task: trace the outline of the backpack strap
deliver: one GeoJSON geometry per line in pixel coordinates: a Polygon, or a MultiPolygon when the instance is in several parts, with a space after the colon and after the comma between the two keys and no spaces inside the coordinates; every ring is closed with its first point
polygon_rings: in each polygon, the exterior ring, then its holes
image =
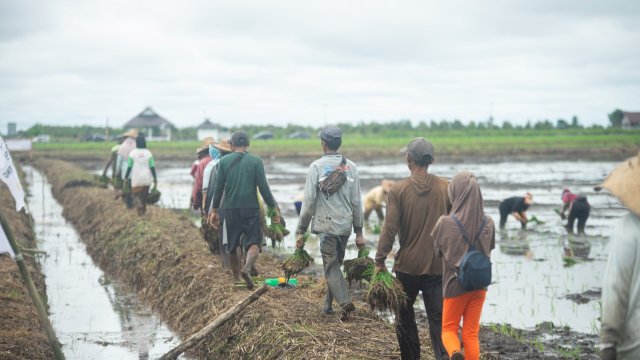
{"type": "MultiPolygon", "coordinates": [[[[471,246],[473,246],[473,245],[469,240],[466,234],[464,227],[457,217],[453,214],[452,213],[451,217],[457,225],[462,235],[464,240],[471,246]]],[[[482,222],[479,230],[474,239],[474,242],[477,242],[486,224],[487,218],[486,216],[483,216],[482,222]]]]}

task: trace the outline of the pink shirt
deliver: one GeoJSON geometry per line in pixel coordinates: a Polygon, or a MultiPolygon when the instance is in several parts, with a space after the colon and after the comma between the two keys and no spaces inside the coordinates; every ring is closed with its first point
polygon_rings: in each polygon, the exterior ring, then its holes
{"type": "Polygon", "coordinates": [[[192,190],[192,199],[193,209],[196,210],[200,209],[202,202],[202,186],[204,174],[204,170],[207,165],[212,159],[209,155],[199,161],[195,174],[195,181],[192,190]]]}
{"type": "Polygon", "coordinates": [[[578,196],[579,195],[574,194],[569,191],[567,191],[562,195],[562,199],[563,203],[569,203],[574,201],[578,196]]]}

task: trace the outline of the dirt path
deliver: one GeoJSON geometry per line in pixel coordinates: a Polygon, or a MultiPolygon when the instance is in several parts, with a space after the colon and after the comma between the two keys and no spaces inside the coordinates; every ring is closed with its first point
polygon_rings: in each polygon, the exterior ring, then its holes
{"type": "MultiPolygon", "coordinates": [[[[7,254],[0,256],[0,359],[24,360],[51,359],[53,355],[45,333],[39,320],[38,314],[32,302],[17,265],[7,254]]],[[[35,248],[35,238],[27,217],[15,211],[14,201],[7,187],[3,185],[0,188],[0,208],[11,227],[16,240],[23,246],[27,248],[35,248]]],[[[45,295],[45,283],[39,267],[32,257],[25,255],[25,262],[40,293],[45,295]]],[[[44,300],[47,297],[41,295],[44,300]]]]}

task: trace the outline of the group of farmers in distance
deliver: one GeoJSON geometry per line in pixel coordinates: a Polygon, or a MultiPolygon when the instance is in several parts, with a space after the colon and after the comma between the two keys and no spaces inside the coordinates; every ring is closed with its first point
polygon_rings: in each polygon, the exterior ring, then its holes
{"type": "MultiPolygon", "coordinates": [[[[468,260],[472,251],[488,260],[495,245],[495,229],[493,220],[485,214],[482,193],[475,175],[467,171],[460,172],[448,180],[430,173],[429,168],[435,158],[434,146],[425,138],[414,138],[402,150],[410,176],[395,182],[386,180],[368,193],[363,206],[357,165],[339,153],[342,143],[342,130],[335,126],[326,126],[319,133],[323,155],[309,166],[302,203],[298,203],[299,219],[296,231],[296,248],[304,247],[303,235],[309,230],[318,235],[327,287],[322,313],[329,315],[336,313],[334,303],[343,322],[355,310],[341,270],[349,237],[354,232],[357,248],[364,248],[363,224],[374,210],[384,220],[375,257],[376,271],[388,271],[385,263],[397,236],[400,246],[395,255],[393,269],[408,298],[396,317],[396,332],[403,360],[420,358],[420,343],[413,304],[421,291],[428,319],[431,343],[436,359],[479,359],[479,334],[481,314],[487,291],[486,286],[470,292],[461,280],[461,262],[468,260]],[[336,182],[334,192],[323,192],[318,185],[327,179],[336,182]],[[386,204],[386,217],[381,209],[386,204]]],[[[246,132],[237,131],[227,140],[205,139],[197,151],[198,161],[191,167],[195,182],[192,195],[192,208],[201,210],[203,234],[212,252],[221,256],[224,267],[231,270],[236,280],[243,279],[249,289],[253,288],[252,275],[258,275],[255,266],[262,243],[263,198],[274,223],[284,222],[266,178],[262,159],[248,152],[250,142],[246,132]]],[[[612,192],[632,212],[624,217],[611,240],[611,250],[604,278],[602,306],[601,359],[640,359],[640,203],[640,155],[627,161],[614,170],[600,187],[612,192]]],[[[141,216],[145,211],[145,196],[157,181],[153,156],[146,148],[144,136],[133,129],[124,134],[121,144],[113,148],[111,161],[105,169],[112,165],[113,174],[125,184],[130,180],[130,190],[125,200],[129,207],[135,206],[141,216]]],[[[564,219],[568,210],[567,231],[572,232],[574,220],[578,221],[578,232],[583,233],[590,209],[587,199],[564,188],[562,194],[563,210],[558,212],[564,219]]],[[[533,201],[532,193],[503,200],[499,206],[501,229],[511,214],[525,228],[528,220],[526,211],[533,201]]]]}

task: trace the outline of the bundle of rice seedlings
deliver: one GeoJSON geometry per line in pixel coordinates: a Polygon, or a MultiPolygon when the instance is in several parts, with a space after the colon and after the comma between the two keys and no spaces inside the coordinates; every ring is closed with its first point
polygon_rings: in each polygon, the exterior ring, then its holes
{"type": "Polygon", "coordinates": [[[107,176],[103,174],[98,179],[99,186],[103,188],[107,188],[110,182],[110,180],[107,176]]]}
{"type": "Polygon", "coordinates": [[[368,257],[369,253],[369,250],[365,248],[359,250],[357,258],[349,260],[344,261],[344,271],[346,275],[347,279],[350,284],[354,281],[366,280],[370,281],[374,271],[375,267],[375,262],[372,258],[368,257]]]}
{"type": "MultiPolygon", "coordinates": [[[[280,223],[273,223],[273,220],[271,223],[264,231],[264,235],[272,240],[272,247],[275,247],[275,244],[283,241],[285,237],[291,233],[286,229],[284,224],[284,220],[282,217],[280,223]]],[[[267,208],[267,217],[272,218],[277,215],[276,208],[267,208]]]]}
{"type": "Polygon", "coordinates": [[[148,205],[149,204],[155,204],[159,201],[161,196],[161,192],[155,187],[153,187],[150,191],[146,201],[148,205]]]}
{"type": "Polygon", "coordinates": [[[381,230],[382,230],[381,226],[378,224],[374,224],[374,225],[372,230],[373,234],[377,234],[377,235],[381,234],[381,230]]]}
{"type": "MultiPolygon", "coordinates": [[[[304,269],[309,266],[313,259],[304,248],[304,244],[303,248],[295,250],[293,254],[284,261],[281,266],[285,273],[286,280],[288,281],[290,277],[299,273],[304,269]]],[[[306,233],[303,238],[305,245],[310,235],[309,233],[306,233]]]]}
{"type": "Polygon", "coordinates": [[[397,314],[399,310],[405,303],[406,299],[406,295],[401,283],[392,274],[387,271],[375,271],[366,294],[366,299],[372,310],[376,309],[381,311],[390,310],[397,314]]]}

